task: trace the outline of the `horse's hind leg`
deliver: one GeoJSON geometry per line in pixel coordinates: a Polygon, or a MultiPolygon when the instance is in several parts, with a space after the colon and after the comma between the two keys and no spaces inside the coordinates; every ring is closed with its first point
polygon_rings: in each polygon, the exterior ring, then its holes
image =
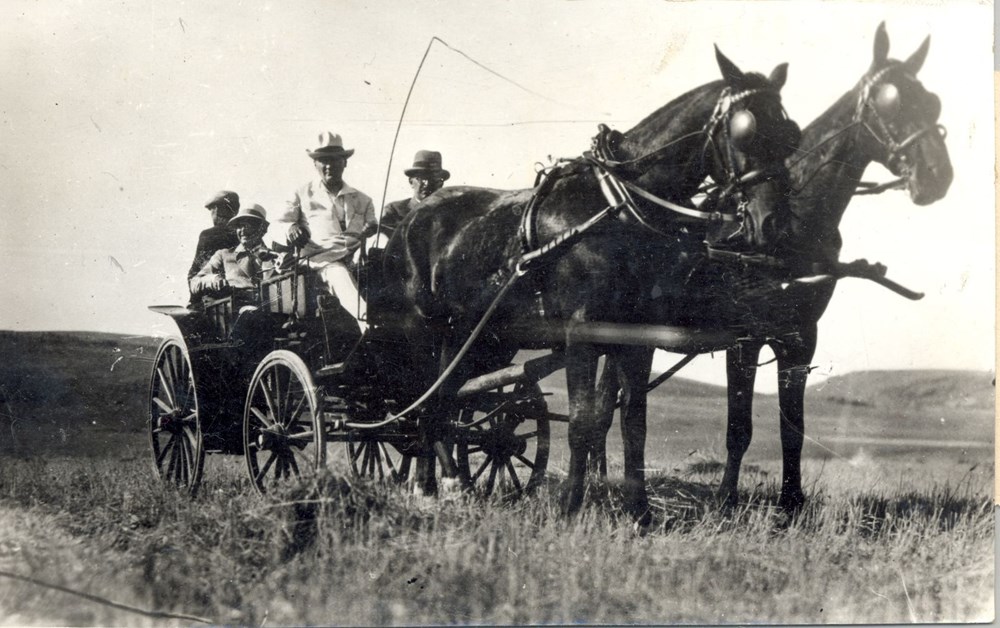
{"type": "Polygon", "coordinates": [[[647,388],[652,364],[653,350],[643,347],[624,349],[619,356],[619,383],[622,391],[621,424],[624,449],[624,494],[626,511],[642,526],[647,526],[651,521],[644,471],[645,467],[644,452],[647,424],[647,388]]]}
{"type": "Polygon", "coordinates": [[[727,450],[727,460],[723,478],[717,493],[717,501],[727,506],[735,506],[738,501],[738,486],[741,464],[752,438],[752,409],[754,386],[758,360],[762,344],[745,342],[733,349],[727,350],[727,389],[728,403],[726,444],[727,450]]]}
{"type": "Polygon", "coordinates": [[[593,345],[570,345],[566,351],[566,373],[569,416],[568,437],[570,453],[569,471],[562,499],[562,510],[564,514],[571,514],[579,510],[583,501],[588,457],[598,439],[604,436],[596,429],[595,416],[595,387],[596,371],[599,352],[593,345]]]}
{"type": "Polygon", "coordinates": [[[780,429],[783,459],[782,486],[778,506],[788,514],[796,514],[804,506],[805,499],[801,484],[801,456],[804,440],[804,403],[805,389],[811,362],[815,352],[817,338],[816,325],[802,331],[798,339],[773,344],[778,360],[778,373],[780,420],[780,429]]]}

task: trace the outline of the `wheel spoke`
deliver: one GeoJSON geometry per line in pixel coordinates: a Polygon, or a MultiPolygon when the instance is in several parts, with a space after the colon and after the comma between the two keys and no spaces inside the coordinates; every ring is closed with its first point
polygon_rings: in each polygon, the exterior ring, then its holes
{"type": "MultiPolygon", "coordinates": [[[[282,422],[286,427],[290,426],[293,420],[292,413],[287,412],[291,404],[292,396],[292,375],[290,371],[287,379],[284,383],[284,389],[280,395],[280,405],[283,416],[287,415],[288,417],[287,422],[282,422]]],[[[304,399],[306,395],[302,394],[302,399],[304,399]]]]}
{"type": "Polygon", "coordinates": [[[506,467],[512,481],[517,491],[521,492],[522,486],[514,467],[510,459],[506,460],[506,467]]]}
{"type": "Polygon", "coordinates": [[[482,474],[492,461],[493,457],[488,454],[478,469],[471,477],[472,482],[476,482],[482,474]]]}
{"type": "Polygon", "coordinates": [[[172,444],[171,453],[166,475],[171,480],[175,480],[174,475],[178,457],[178,444],[175,439],[177,438],[175,434],[171,439],[172,444]]]}
{"type": "Polygon", "coordinates": [[[255,407],[251,406],[249,411],[262,423],[265,428],[269,428],[273,426],[271,422],[268,418],[262,411],[255,407]]]}
{"type": "Polygon", "coordinates": [[[164,414],[170,414],[173,410],[173,408],[163,401],[158,397],[153,397],[153,401],[156,405],[160,407],[164,414]]]}
{"type": "Polygon", "coordinates": [[[273,370],[265,376],[261,382],[260,389],[264,396],[269,413],[273,418],[274,424],[280,424],[280,415],[273,399],[272,394],[271,386],[276,385],[274,382],[276,376],[273,370]]]}
{"type": "Polygon", "coordinates": [[[375,474],[378,473],[378,480],[385,480],[385,469],[382,468],[382,449],[378,446],[382,443],[374,442],[372,449],[372,477],[375,477],[375,474]]]}
{"type": "Polygon", "coordinates": [[[195,399],[195,388],[193,378],[189,376],[187,379],[188,385],[185,391],[185,396],[184,401],[183,408],[188,409],[191,404],[191,400],[195,399]]]}
{"type": "Polygon", "coordinates": [[[296,454],[293,450],[289,450],[289,454],[287,457],[287,463],[290,470],[293,475],[297,477],[301,475],[298,466],[296,462],[296,454]]]}
{"type": "Polygon", "coordinates": [[[493,462],[495,463],[490,465],[490,471],[485,490],[486,494],[491,494],[495,485],[495,483],[499,468],[498,462],[493,462]]]}
{"type": "Polygon", "coordinates": [[[259,469],[257,474],[254,479],[256,484],[261,485],[264,478],[277,457],[276,452],[269,450],[268,451],[269,456],[264,465],[259,469]]]}
{"type": "Polygon", "coordinates": [[[527,467],[533,471],[535,467],[535,462],[530,460],[521,454],[516,454],[515,458],[527,467]]]}
{"type": "Polygon", "coordinates": [[[313,438],[315,436],[316,432],[312,430],[309,430],[288,435],[288,439],[294,443],[297,444],[307,445],[313,438]]]}
{"type": "Polygon", "coordinates": [[[364,452],[364,444],[362,440],[360,443],[351,443],[355,445],[352,447],[351,464],[357,468],[357,463],[358,459],[364,452]]]}
{"type": "Polygon", "coordinates": [[[383,443],[380,442],[379,444],[385,458],[386,464],[390,471],[390,477],[394,478],[398,478],[399,474],[387,446],[383,443]]]}
{"type": "Polygon", "coordinates": [[[163,367],[157,367],[157,373],[161,383],[161,390],[166,396],[171,407],[166,411],[170,412],[177,407],[176,401],[174,398],[172,386],[168,383],[163,367]]]}
{"type": "Polygon", "coordinates": [[[296,423],[299,416],[307,403],[307,397],[304,393],[299,399],[295,407],[289,415],[288,421],[286,427],[289,428],[296,423]]]}
{"type": "Polygon", "coordinates": [[[156,457],[156,465],[157,469],[160,469],[166,456],[169,452],[172,446],[173,442],[173,438],[168,436],[165,442],[156,457]]]}

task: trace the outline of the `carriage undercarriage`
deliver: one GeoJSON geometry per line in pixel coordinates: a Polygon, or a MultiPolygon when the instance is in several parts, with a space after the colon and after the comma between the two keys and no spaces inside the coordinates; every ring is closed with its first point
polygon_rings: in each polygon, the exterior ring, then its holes
{"type": "Polygon", "coordinates": [[[446,417],[429,417],[418,410],[401,414],[403,392],[386,379],[407,377],[403,369],[384,369],[392,361],[391,344],[384,341],[384,329],[373,325],[362,338],[350,316],[308,280],[308,275],[293,272],[262,283],[258,308],[240,308],[233,296],[208,302],[202,311],[172,306],[150,307],[176,321],[182,337],[164,340],[156,356],[149,391],[149,432],[155,469],[159,476],[195,494],[201,483],[206,455],[243,456],[252,485],[262,493],[289,479],[328,467],[335,472],[400,484],[414,479],[416,461],[438,455],[427,429],[430,423],[457,467],[462,487],[483,494],[519,495],[537,487],[545,477],[549,454],[551,423],[568,421],[567,416],[550,412],[539,381],[565,367],[561,347],[567,343],[648,346],[686,355],[679,364],[652,383],[658,386],[699,353],[727,350],[751,338],[743,328],[710,330],[672,326],[586,322],[568,326],[549,320],[506,330],[511,340],[525,347],[551,347],[545,352],[462,382],[447,405],[446,417]]]}

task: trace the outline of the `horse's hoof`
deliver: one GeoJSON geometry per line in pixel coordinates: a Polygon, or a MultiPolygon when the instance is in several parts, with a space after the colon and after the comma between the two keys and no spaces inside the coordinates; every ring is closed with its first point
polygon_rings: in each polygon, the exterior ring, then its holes
{"type": "Polygon", "coordinates": [[[633,515],[633,531],[637,536],[642,537],[647,535],[654,521],[653,513],[648,508],[637,516],[633,515]]]}
{"type": "Polygon", "coordinates": [[[778,500],[778,508],[784,513],[790,517],[794,517],[802,511],[805,503],[805,495],[800,491],[785,493],[783,491],[778,500]]]}
{"type": "Polygon", "coordinates": [[[560,511],[563,516],[568,517],[573,515],[581,510],[583,502],[583,493],[582,489],[572,488],[566,488],[562,494],[560,502],[560,511]]]}
{"type": "Polygon", "coordinates": [[[715,494],[715,502],[719,510],[725,512],[729,512],[735,509],[739,504],[739,499],[737,491],[721,491],[715,494]]]}

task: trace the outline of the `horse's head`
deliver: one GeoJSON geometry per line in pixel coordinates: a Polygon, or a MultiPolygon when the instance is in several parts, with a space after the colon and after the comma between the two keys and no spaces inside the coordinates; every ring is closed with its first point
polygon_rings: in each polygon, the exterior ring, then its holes
{"type": "Polygon", "coordinates": [[[801,138],[799,126],[787,117],[779,95],[787,77],[787,64],[779,64],[768,77],[756,73],[744,73],[716,47],[716,58],[723,77],[724,85],[714,112],[705,127],[705,146],[703,158],[710,160],[709,174],[720,185],[716,200],[724,212],[726,202],[735,201],[746,215],[739,236],[755,248],[762,249],[778,244],[786,227],[782,218],[788,214],[789,180],[785,160],[795,150],[801,138]]]}
{"type": "Polygon", "coordinates": [[[916,76],[922,66],[929,48],[929,35],[909,58],[902,62],[888,58],[889,42],[884,23],[880,23],[876,32],[872,65],[860,83],[856,114],[856,122],[865,128],[870,138],[873,158],[884,165],[895,175],[904,179],[912,200],[917,205],[931,204],[945,195],[953,178],[953,172],[944,138],[944,128],[937,123],[941,108],[940,98],[925,89],[916,76]]]}

